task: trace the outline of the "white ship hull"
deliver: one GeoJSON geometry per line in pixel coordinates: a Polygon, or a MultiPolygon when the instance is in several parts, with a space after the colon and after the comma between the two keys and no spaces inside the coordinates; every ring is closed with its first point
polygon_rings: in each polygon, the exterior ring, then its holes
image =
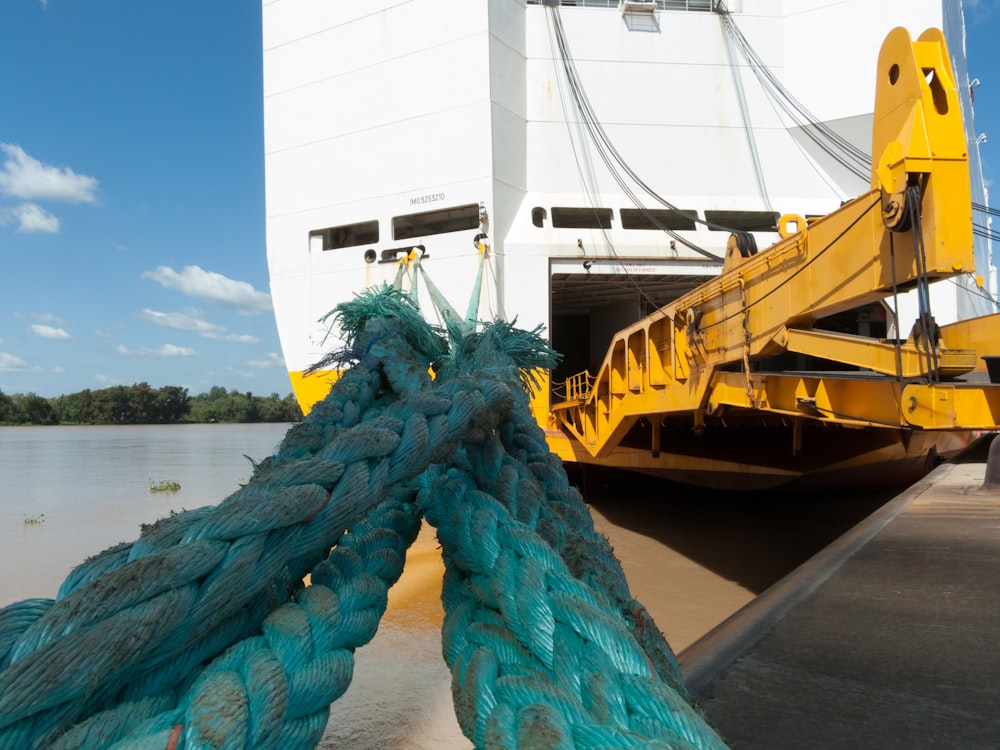
{"type": "MultiPolygon", "coordinates": [[[[967,82],[962,11],[959,0],[912,0],[904,4],[872,3],[868,0],[728,0],[729,21],[706,0],[628,3],[582,0],[556,8],[523,0],[372,0],[363,4],[309,0],[267,0],[263,3],[267,242],[272,296],[284,355],[296,396],[306,409],[325,395],[336,373],[302,374],[341,342],[322,317],[357,290],[395,280],[401,259],[417,247],[424,272],[463,315],[473,290],[483,242],[488,245],[484,284],[474,306],[480,319],[504,318],[528,329],[542,323],[565,358],[552,382],[599,362],[612,333],[719,273],[731,228],[752,230],[761,248],[778,238],[769,229],[781,214],[822,215],[868,188],[868,167],[815,137],[817,129],[779,105],[782,90],[829,131],[867,155],[871,138],[875,61],[883,38],[892,27],[945,29],[957,78],[967,82]],[[763,65],[755,69],[728,28],[735,27],[763,65]]],[[[993,311],[972,280],[961,279],[934,298],[934,313],[942,324],[993,311]]],[[[973,200],[985,204],[976,146],[972,144],[973,200]]],[[[916,303],[903,303],[897,328],[906,335],[916,303]]],[[[986,241],[977,251],[977,268],[991,269],[986,241]]],[[[536,400],[539,421],[546,421],[549,393],[536,400]]],[[[434,309],[421,285],[421,306],[433,321],[434,309]]],[[[966,122],[972,123],[970,98],[965,94],[966,122]]]]}

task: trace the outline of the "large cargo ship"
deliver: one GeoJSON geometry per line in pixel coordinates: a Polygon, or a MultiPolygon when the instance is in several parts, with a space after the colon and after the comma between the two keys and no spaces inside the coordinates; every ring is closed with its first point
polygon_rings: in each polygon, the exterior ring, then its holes
{"type": "MultiPolygon", "coordinates": [[[[761,411],[748,374],[764,364],[745,367],[748,401],[724,417],[708,397],[674,414],[633,412],[597,436],[582,410],[603,370],[615,378],[614,336],[720,276],[732,237],[745,256],[790,234],[781,217],[794,215],[806,224],[871,190],[876,64],[883,41],[893,27],[944,30],[972,188],[964,203],[985,208],[960,0],[912,0],[904,4],[841,0],[374,0],[364,3],[263,0],[267,253],[278,329],[294,392],[305,410],[326,394],[337,373],[303,373],[340,343],[325,316],[336,304],[362,289],[402,279],[417,286],[422,309],[437,323],[426,285],[417,284],[418,270],[456,307],[483,321],[502,317],[528,329],[540,324],[564,359],[532,399],[538,422],[549,429],[550,445],[565,459],[634,469],[707,485],[765,487],[895,463],[916,471],[955,446],[959,431],[892,430],[867,413],[833,419],[815,404],[792,415],[761,411]]],[[[941,326],[996,312],[988,230],[974,236],[974,267],[961,263],[923,299],[914,292],[826,308],[808,328],[902,342],[929,306],[941,326]]],[[[665,351],[677,342],[647,337],[644,346],[665,351]]],[[[628,381],[621,389],[633,396],[644,386],[628,381]]],[[[593,403],[594,414],[612,407],[593,403]]],[[[639,355],[648,370],[649,349],[639,355]]],[[[969,222],[967,204],[958,220],[969,222]]]]}

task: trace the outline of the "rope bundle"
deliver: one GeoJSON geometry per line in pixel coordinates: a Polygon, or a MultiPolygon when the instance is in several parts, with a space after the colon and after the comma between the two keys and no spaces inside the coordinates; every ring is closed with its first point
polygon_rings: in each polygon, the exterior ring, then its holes
{"type": "Polygon", "coordinates": [[[353,671],[353,651],[371,639],[423,513],[437,527],[446,560],[444,652],[453,671],[456,712],[464,732],[480,747],[572,746],[721,747],[721,742],[688,705],[673,656],[645,610],[630,597],[623,574],[529,415],[519,378],[553,359],[538,337],[500,323],[455,343],[452,356],[401,295],[385,291],[338,308],[353,334],[347,351],[334,356],[356,361],[303,423],[291,429],[275,455],[256,466],[252,480],[218,506],[173,515],[145,529],[139,539],[93,557],[70,574],[55,600],[26,600],[0,610],[0,748],[305,748],[320,741],[331,702],[345,691],[353,671]]]}
{"type": "MultiPolygon", "coordinates": [[[[517,404],[481,442],[463,444],[447,467],[435,467],[423,475],[419,501],[442,543],[446,574],[442,598],[445,606],[444,655],[452,671],[456,714],[463,729],[479,748],[555,747],[722,748],[722,742],[687,702],[680,674],[670,650],[646,611],[628,592],[627,582],[605,539],[597,535],[579,493],[572,489],[529,412],[525,390],[516,391],[517,404]]],[[[498,323],[479,337],[470,357],[457,357],[457,367],[490,374],[508,381],[519,375],[507,351],[511,333],[498,323]]]]}

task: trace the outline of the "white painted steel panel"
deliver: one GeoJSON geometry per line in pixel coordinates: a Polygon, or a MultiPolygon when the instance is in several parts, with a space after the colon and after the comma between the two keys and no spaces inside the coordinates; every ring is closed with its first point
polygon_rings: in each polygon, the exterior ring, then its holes
{"type": "MultiPolygon", "coordinates": [[[[659,232],[621,229],[618,209],[633,207],[582,132],[566,86],[545,7],[514,0],[367,0],[364,4],[322,0],[267,0],[263,3],[267,242],[276,317],[290,368],[299,370],[318,351],[316,318],[352,290],[392,277],[396,266],[364,263],[364,247],[310,251],[309,230],[368,220],[381,222],[377,251],[401,245],[391,237],[391,217],[424,209],[482,202],[488,215],[491,247],[490,280],[497,312],[527,327],[549,320],[549,258],[577,258],[579,239],[594,257],[705,259],[659,232]],[[592,201],[616,211],[610,231],[551,227],[551,206],[587,206],[592,201]],[[531,209],[538,205],[550,212],[543,228],[531,224],[531,209]],[[428,205],[410,203],[430,195],[441,197],[428,205]]],[[[617,9],[559,8],[577,70],[599,120],[622,156],[650,186],[682,208],[826,213],[865,187],[808,142],[786,115],[778,113],[750,69],[728,46],[721,18],[713,13],[660,11],[646,31],[631,30],[617,9]],[[741,84],[761,173],[756,175],[735,81],[741,84]]],[[[903,23],[915,35],[948,19],[955,34],[955,0],[913,0],[905,4],[847,0],[743,0],[735,6],[734,21],[775,76],[804,105],[867,152],[873,102],[875,58],[886,32],[903,23]]],[[[470,242],[475,230],[425,238],[432,257],[426,267],[463,313],[477,257],[470,242]]],[[[681,234],[718,253],[725,247],[726,234],[701,228],[681,234]]],[[[957,71],[965,76],[964,53],[950,40],[957,71]]],[[[946,319],[956,304],[934,301],[946,319]]]]}

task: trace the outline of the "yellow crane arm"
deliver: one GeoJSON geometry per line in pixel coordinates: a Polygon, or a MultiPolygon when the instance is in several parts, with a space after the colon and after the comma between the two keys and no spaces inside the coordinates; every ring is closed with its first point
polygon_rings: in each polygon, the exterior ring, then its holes
{"type": "MultiPolygon", "coordinates": [[[[966,326],[943,336],[930,317],[922,318],[906,343],[813,330],[816,321],[943,278],[974,271],[968,155],[955,80],[941,30],[929,29],[914,42],[904,28],[890,32],[879,55],[874,116],[871,190],[826,216],[808,222],[800,216],[783,216],[779,223],[780,242],[757,254],[743,259],[732,237],[722,274],[618,333],[592,382],[585,374],[568,381],[567,401],[554,407],[557,423],[595,456],[608,455],[638,419],[691,412],[695,423],[724,406],[862,424],[955,429],[968,422],[980,427],[998,421],[991,390],[956,396],[956,387],[936,383],[972,371],[979,361],[966,326]],[[839,363],[853,372],[816,376],[792,371],[757,373],[751,363],[791,351],[839,363]]],[[[1000,319],[990,315],[976,327],[978,340],[1000,340],[1000,319]]]]}

